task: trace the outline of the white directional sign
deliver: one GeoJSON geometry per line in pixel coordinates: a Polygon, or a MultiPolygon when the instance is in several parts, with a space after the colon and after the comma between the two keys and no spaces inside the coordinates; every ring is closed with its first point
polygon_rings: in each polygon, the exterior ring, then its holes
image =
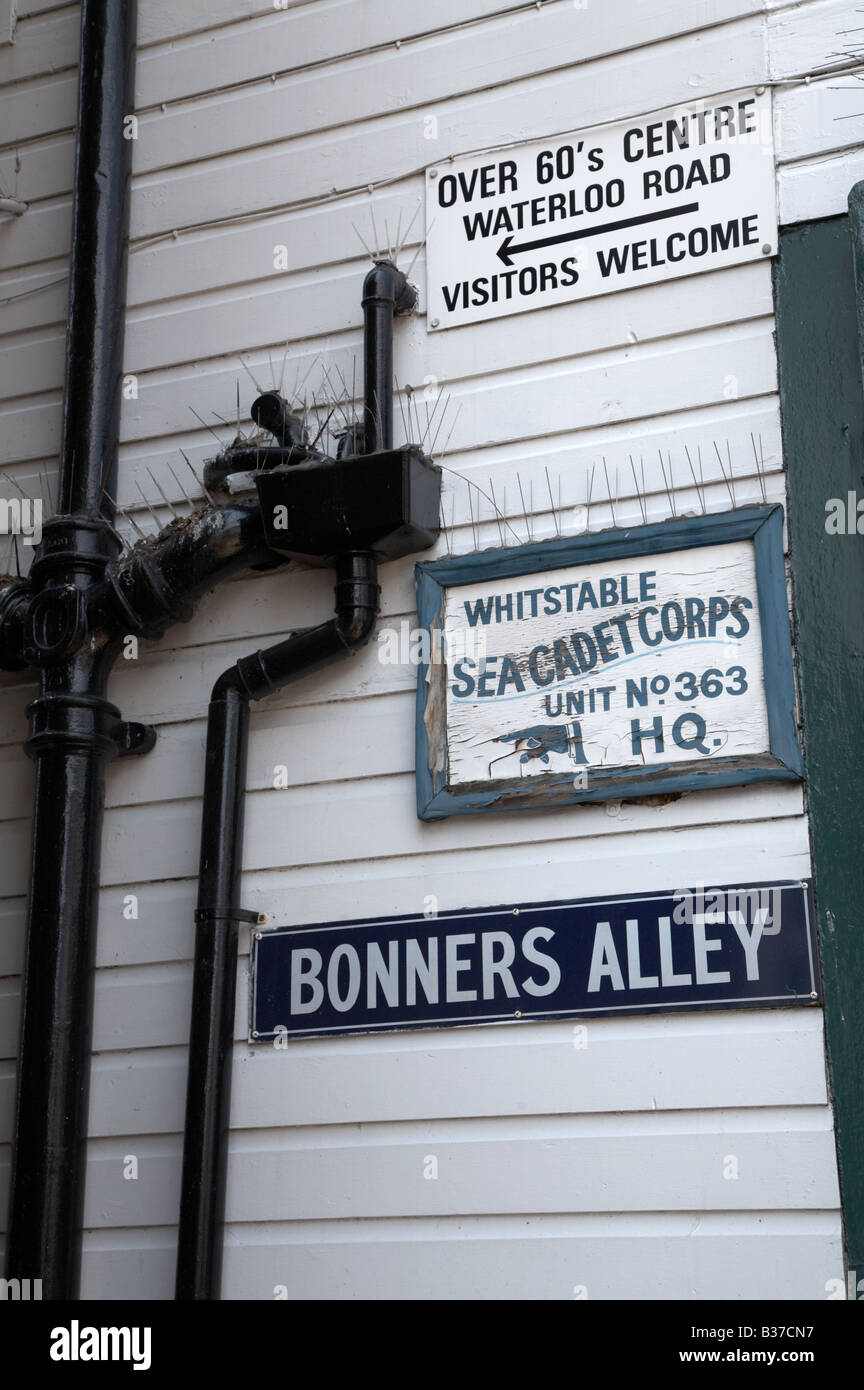
{"type": "Polygon", "coordinates": [[[427,228],[428,326],[433,330],[485,320],[762,258],[777,252],[777,232],[770,92],[761,89],[733,93],[612,125],[598,126],[561,137],[435,165],[427,170],[427,228]]]}

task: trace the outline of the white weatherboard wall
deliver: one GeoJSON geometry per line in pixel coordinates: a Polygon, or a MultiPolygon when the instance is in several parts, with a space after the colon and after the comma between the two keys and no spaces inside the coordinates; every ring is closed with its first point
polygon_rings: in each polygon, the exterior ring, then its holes
{"type": "MultiPolygon", "coordinates": [[[[147,467],[174,501],[182,447],[197,467],[216,447],[191,407],[227,442],[234,433],[237,384],[246,432],[250,399],[280,376],[319,397],[329,393],[322,366],[350,381],[361,341],[360,290],[367,263],[352,222],[368,241],[406,225],[423,197],[425,165],[472,150],[621,118],[751,85],[774,83],[780,216],[786,222],[839,213],[864,164],[861,121],[835,90],[850,8],[834,0],[782,6],[755,0],[636,0],[508,6],[501,1],[308,0],[278,8],[249,0],[142,0],[126,362],[139,396],[124,401],[119,500],[152,530],[135,484],[156,502],[147,467]]],[[[819,1010],[743,1011],[591,1021],[587,1048],[574,1047],[573,1024],[506,1025],[293,1043],[284,1053],[245,1044],[248,938],[243,938],[238,990],[225,1284],[227,1298],[401,1298],[645,1298],[820,1298],[842,1268],[834,1143],[819,1010]],[[423,1179],[427,1156],[438,1157],[438,1180],[423,1179]]],[[[628,456],[644,459],[649,521],[670,515],[661,452],[678,514],[698,506],[684,452],[701,450],[711,511],[730,505],[722,458],[738,505],[766,496],[784,500],[769,263],[748,265],[427,336],[420,252],[421,313],[397,327],[396,376],[413,387],[421,426],[440,386],[452,397],[437,452],[446,446],[443,554],[500,544],[507,533],[466,478],[495,499],[522,540],[640,520],[628,456]]],[[[449,908],[807,875],[810,865],[802,789],[792,783],[693,793],[671,800],[419,823],[413,803],[413,666],[382,664],[374,649],[261,705],[252,722],[243,904],[285,924],[418,911],[429,893],[449,908]],[[291,788],[273,789],[275,766],[289,768],[291,788]]],[[[330,614],[331,576],[297,571],[236,581],[201,603],[194,621],[117,668],[110,693],[126,716],[159,725],[156,751],[110,769],[100,919],[84,1268],[85,1297],[166,1298],[172,1295],[206,701],[214,677],[244,652],[330,614]],[[127,1154],[138,1156],[138,1180],[122,1177],[127,1154]],[[137,921],[122,914],[128,894],[139,898],[137,921]]],[[[0,463],[32,495],[55,487],[62,381],[78,21],[76,6],[21,0],[14,44],[0,44],[0,182],[31,205],[24,218],[0,221],[0,463]]],[[[33,684],[3,677],[0,800],[0,1098],[3,1140],[11,1135],[32,771],[20,748],[33,684]]],[[[412,559],[383,570],[383,627],[413,622],[412,559]]],[[[401,263],[417,251],[419,213],[401,263]]]]}

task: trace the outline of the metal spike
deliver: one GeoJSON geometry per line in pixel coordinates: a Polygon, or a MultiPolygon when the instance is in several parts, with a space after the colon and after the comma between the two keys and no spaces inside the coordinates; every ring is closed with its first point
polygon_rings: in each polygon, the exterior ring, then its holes
{"type": "Polygon", "coordinates": [[[435,224],[436,216],[432,220],[429,224],[426,235],[420,243],[410,264],[405,274],[407,280],[410,276],[416,262],[427,241],[429,233],[435,224]]]}
{"type": "Polygon", "coordinates": [[[40,471],[44,480],[45,499],[52,515],[56,510],[51,491],[50,481],[47,469],[43,464],[40,471]]]}
{"type": "Polygon", "coordinates": [[[314,448],[325,431],[337,409],[337,405],[334,404],[325,419],[323,424],[318,431],[312,441],[312,447],[314,448]]]}
{"type": "Polygon", "coordinates": [[[190,404],[189,409],[199,421],[217,441],[220,445],[220,449],[224,447],[223,441],[213,428],[206,422],[194,408],[190,404]]]}
{"type": "Polygon", "coordinates": [[[379,240],[375,221],[374,210],[374,204],[370,199],[370,214],[372,225],[373,236],[375,244],[376,252],[375,258],[376,262],[381,259],[380,254],[379,240]]]}
{"type": "Polygon", "coordinates": [[[560,538],[561,532],[558,515],[556,511],[551,485],[551,481],[549,473],[548,466],[544,466],[544,470],[546,478],[553,518],[553,522],[555,526],[556,534],[560,538]]]}
{"type": "Polygon", "coordinates": [[[355,223],[352,221],[352,226],[365,250],[374,264],[376,259],[359,230],[355,223]]]}
{"type": "MultiPolygon", "coordinates": [[[[321,353],[316,353],[312,359],[310,364],[299,383],[295,393],[299,397],[300,392],[305,386],[310,376],[312,371],[319,361],[321,357],[321,353]]],[[[304,397],[304,405],[305,403],[305,395],[304,397]]]]}
{"type": "Polygon", "coordinates": [[[403,428],[404,437],[407,445],[410,436],[410,432],[406,423],[405,417],[405,413],[402,400],[402,392],[399,386],[398,379],[394,376],[394,382],[396,389],[396,396],[399,407],[403,428]]]}
{"type": "Polygon", "coordinates": [[[733,510],[735,506],[734,492],[729,479],[726,474],[726,470],[716,441],[713,441],[715,451],[717,455],[722,475],[728,491],[733,510]]]}
{"type": "Polygon", "coordinates": [[[517,483],[522,505],[523,515],[526,525],[526,535],[528,543],[532,542],[533,538],[529,516],[525,501],[521,478],[517,469],[517,483]]]}
{"type": "Polygon", "coordinates": [[[402,215],[402,211],[400,207],[399,213],[394,241],[394,265],[401,249],[399,240],[401,227],[402,215]]]}
{"type": "Polygon", "coordinates": [[[161,530],[162,524],[159,519],[150,503],[136,479],[136,486],[143,501],[152,516],[158,530],[161,530]]]}
{"type": "Polygon", "coordinates": [[[170,462],[166,458],[166,465],[171,473],[177,485],[190,507],[194,510],[195,504],[187,492],[181,481],[170,462]]]}
{"type": "Polygon", "coordinates": [[[666,492],[673,518],[677,515],[675,509],[675,505],[669,483],[667,480],[665,467],[663,462],[662,451],[658,449],[658,454],[666,492]]]}
{"type": "Polygon", "coordinates": [[[15,477],[11,473],[4,476],[16,489],[24,500],[29,502],[31,499],[20,485],[15,477]]]}
{"type": "MultiPolygon", "coordinates": [[[[443,392],[439,386],[437,395],[430,417],[427,404],[427,413],[429,433],[430,443],[432,439],[432,423],[434,422],[436,414],[444,398],[443,392]]],[[[430,453],[433,451],[430,447],[430,453]]]]}
{"type": "Polygon", "coordinates": [[[259,395],[264,394],[262,387],[257,382],[248,365],[245,361],[242,355],[238,354],[239,361],[249,376],[256,390],[259,395]]]}
{"type": "Polygon", "coordinates": [[[475,550],[479,550],[479,545],[474,519],[474,515],[473,502],[471,490],[471,482],[466,480],[468,491],[468,496],[469,510],[471,521],[472,535],[475,550]]]}
{"type": "Polygon", "coordinates": [[[603,466],[607,484],[607,494],[610,505],[613,527],[617,527],[617,522],[615,514],[614,504],[612,498],[612,494],[607,465],[605,455],[602,458],[603,466]]]}
{"type": "Polygon", "coordinates": [[[278,392],[282,394],[284,380],[284,376],[287,359],[289,344],[287,340],[286,342],[281,366],[278,392]]]}
{"type": "Polygon", "coordinates": [[[418,200],[417,206],[405,230],[404,238],[399,249],[401,251],[407,243],[410,233],[419,212],[422,206],[422,200],[418,200]]]}
{"type": "Polygon", "coordinates": [[[442,449],[442,454],[446,455],[455,427],[457,421],[461,412],[463,402],[460,401],[457,407],[457,409],[446,440],[442,449]]]}
{"type": "Polygon", "coordinates": [[[706,507],[704,493],[700,488],[699,484],[690,454],[689,447],[684,445],[685,453],[689,465],[701,510],[703,515],[706,513],[706,507]]]}
{"type": "Polygon", "coordinates": [[[202,490],[208,502],[213,506],[214,500],[207,488],[202,477],[199,476],[188,457],[181,448],[179,451],[196,481],[198,485],[202,490]]]}
{"type": "Polygon", "coordinates": [[[634,480],[634,485],[637,498],[640,506],[640,510],[643,520],[643,524],[647,524],[647,513],[645,499],[640,489],[638,479],[632,454],[630,454],[629,459],[634,480]]]}
{"type": "Polygon", "coordinates": [[[146,469],[164,502],[171,512],[175,519],[180,519],[181,514],[176,509],[165,493],[151,469],[148,466],[146,469]]]}
{"type": "Polygon", "coordinates": [[[496,520],[499,532],[499,537],[502,547],[504,544],[504,538],[501,523],[501,518],[502,514],[499,509],[496,501],[493,482],[491,477],[489,478],[492,505],[496,514],[496,520]]]}
{"type": "Polygon", "coordinates": [[[138,525],[132,513],[125,511],[121,514],[123,514],[130,523],[138,535],[141,540],[146,540],[147,536],[138,525]]]}

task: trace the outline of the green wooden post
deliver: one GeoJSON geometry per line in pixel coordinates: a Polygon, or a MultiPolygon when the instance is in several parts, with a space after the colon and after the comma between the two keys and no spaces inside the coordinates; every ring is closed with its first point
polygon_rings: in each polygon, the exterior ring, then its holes
{"type": "Polygon", "coordinates": [[[864,244],[861,240],[864,184],[858,184],[850,198],[851,215],[797,226],[782,232],[774,275],[783,437],[788,483],[790,547],[794,588],[799,676],[817,915],[824,991],[829,1073],[835,1117],[848,1268],[864,1281],[864,514],[860,534],[828,534],[828,499],[864,498],[864,398],[856,314],[856,288],[864,344],[864,244]],[[852,235],[861,250],[853,263],[852,235]]]}

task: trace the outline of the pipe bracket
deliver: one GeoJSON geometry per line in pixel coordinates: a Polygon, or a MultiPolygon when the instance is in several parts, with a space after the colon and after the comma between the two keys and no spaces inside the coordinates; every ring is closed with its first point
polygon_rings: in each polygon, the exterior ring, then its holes
{"type": "Polygon", "coordinates": [[[205,908],[197,908],[194,915],[196,923],[219,922],[259,924],[260,914],[256,912],[240,908],[213,909],[205,908]]]}

